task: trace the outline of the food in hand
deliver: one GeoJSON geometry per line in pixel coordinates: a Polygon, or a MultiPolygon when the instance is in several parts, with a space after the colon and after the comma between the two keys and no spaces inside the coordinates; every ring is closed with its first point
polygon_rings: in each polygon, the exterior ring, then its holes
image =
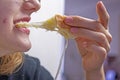
{"type": "Polygon", "coordinates": [[[65,16],[60,15],[56,15],[54,16],[49,19],[42,22],[34,22],[30,23],[26,22],[20,22],[16,24],[16,27],[24,27],[22,26],[26,27],[30,27],[41,28],[51,31],[56,31],[62,35],[67,39],[74,38],[74,37],[70,31],[70,27],[64,23],[65,16]],[[64,29],[62,26],[60,25],[64,25],[64,29]]]}

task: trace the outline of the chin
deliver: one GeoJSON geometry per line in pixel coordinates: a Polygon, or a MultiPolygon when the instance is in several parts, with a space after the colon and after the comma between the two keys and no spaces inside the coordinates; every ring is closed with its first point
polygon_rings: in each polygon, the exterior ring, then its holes
{"type": "Polygon", "coordinates": [[[31,43],[29,42],[25,42],[27,43],[21,43],[18,47],[17,45],[18,49],[17,47],[17,52],[26,52],[30,50],[31,48],[31,43]]]}
{"type": "Polygon", "coordinates": [[[26,52],[30,50],[31,48],[32,47],[28,47],[23,49],[22,48],[21,52],[26,52]]]}
{"type": "Polygon", "coordinates": [[[31,48],[31,44],[26,46],[25,46],[22,48],[22,52],[26,52],[30,50],[31,48]]]}

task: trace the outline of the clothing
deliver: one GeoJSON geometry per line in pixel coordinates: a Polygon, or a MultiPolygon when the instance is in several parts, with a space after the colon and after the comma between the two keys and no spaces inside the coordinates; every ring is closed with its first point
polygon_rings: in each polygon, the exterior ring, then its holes
{"type": "Polygon", "coordinates": [[[40,64],[39,59],[32,57],[28,55],[25,55],[24,57],[24,61],[23,65],[19,71],[8,76],[2,75],[0,75],[0,80],[54,80],[50,73],[42,66],[40,64]]]}

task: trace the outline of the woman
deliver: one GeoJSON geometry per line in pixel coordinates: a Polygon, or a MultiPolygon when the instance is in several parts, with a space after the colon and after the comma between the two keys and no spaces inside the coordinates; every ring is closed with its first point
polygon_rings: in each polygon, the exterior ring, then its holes
{"type": "MultiPolygon", "coordinates": [[[[53,80],[53,78],[50,74],[45,68],[41,66],[38,59],[24,54],[24,52],[28,51],[31,47],[31,41],[30,43],[29,36],[30,30],[26,28],[16,28],[15,24],[21,21],[25,22],[29,22],[31,18],[30,15],[40,9],[40,5],[38,1],[34,0],[0,0],[0,80],[48,80],[53,80]]],[[[103,63],[106,56],[110,48],[111,36],[108,30],[108,24],[109,16],[102,2],[98,1],[96,9],[97,7],[98,20],[94,20],[85,18],[78,16],[67,16],[64,20],[65,25],[67,25],[72,28],[70,30],[74,36],[76,36],[75,40],[81,55],[82,59],[83,67],[85,71],[86,76],[86,80],[105,80],[104,76],[103,63]]]]}

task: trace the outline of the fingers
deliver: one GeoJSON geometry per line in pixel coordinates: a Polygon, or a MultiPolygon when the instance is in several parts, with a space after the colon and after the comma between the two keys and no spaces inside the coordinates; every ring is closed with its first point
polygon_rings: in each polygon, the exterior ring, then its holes
{"type": "MultiPolygon", "coordinates": [[[[82,57],[84,58],[86,56],[91,56],[93,54],[98,56],[95,57],[99,56],[98,57],[100,57],[102,59],[104,59],[106,57],[107,53],[106,49],[104,47],[100,46],[99,45],[92,42],[88,40],[82,39],[84,38],[78,38],[80,39],[76,39],[78,48],[79,48],[81,56],[82,57]],[[97,53],[98,54],[96,54],[96,53],[97,53]]],[[[99,58],[97,58],[97,59],[98,59],[99,58]]]]}
{"type": "MultiPolygon", "coordinates": [[[[98,17],[100,18],[98,18],[99,20],[98,21],[96,20],[86,18],[79,16],[65,16],[64,23],[70,27],[71,27],[71,32],[74,33],[72,34],[76,36],[76,40],[77,38],[81,38],[81,37],[88,40],[95,42],[95,43],[92,44],[96,44],[96,43],[100,45],[101,47],[105,48],[107,52],[109,51],[110,47],[110,43],[112,39],[112,37],[108,30],[108,27],[109,15],[105,7],[101,1],[100,0],[97,4],[97,8],[96,6],[98,17]]],[[[78,40],[77,42],[79,42],[78,40]]]]}
{"type": "MultiPolygon", "coordinates": [[[[107,29],[105,29],[103,25],[98,21],[86,18],[79,16],[66,16],[64,21],[65,23],[66,24],[72,27],[82,28],[94,31],[99,32],[100,32],[106,35],[107,38],[109,43],[111,42],[112,38],[111,34],[109,33],[107,29]]],[[[106,24],[107,26],[107,22],[105,22],[106,24]]],[[[104,19],[103,18],[103,20],[104,20],[104,19]]]]}
{"type": "Polygon", "coordinates": [[[103,3],[101,2],[103,1],[99,1],[97,4],[96,9],[98,15],[98,19],[103,26],[107,29],[109,19],[109,15],[103,3]]]}
{"type": "MultiPolygon", "coordinates": [[[[100,46],[104,47],[106,50],[108,52],[110,48],[110,45],[106,37],[103,33],[99,32],[97,32],[85,29],[81,28],[71,28],[71,31],[76,38],[76,39],[79,38],[77,39],[82,38],[93,42],[93,44],[98,44],[100,46]]],[[[80,40],[76,41],[79,42],[79,41],[80,40]]]]}
{"type": "Polygon", "coordinates": [[[100,60],[101,64],[102,64],[107,55],[107,53],[105,49],[103,47],[95,45],[96,44],[93,44],[89,46],[85,49],[89,52],[92,53],[97,53],[96,56],[96,61],[97,59],[99,63],[100,60]],[[102,60],[102,61],[101,62],[101,60],[102,60]]]}
{"type": "Polygon", "coordinates": [[[64,22],[68,25],[71,26],[80,27],[88,29],[94,29],[91,27],[95,25],[93,23],[96,21],[94,20],[83,17],[79,16],[65,16],[64,22]]]}

